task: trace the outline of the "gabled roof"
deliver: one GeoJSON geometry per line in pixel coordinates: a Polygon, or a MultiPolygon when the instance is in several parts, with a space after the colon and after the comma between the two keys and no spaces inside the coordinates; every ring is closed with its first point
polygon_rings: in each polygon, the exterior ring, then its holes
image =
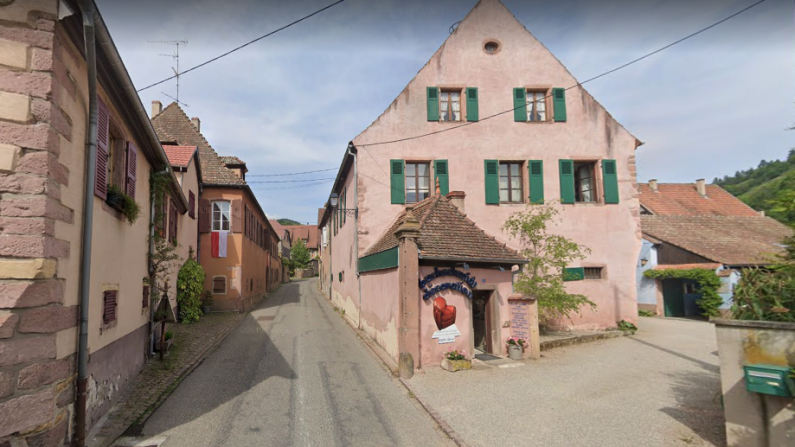
{"type": "Polygon", "coordinates": [[[290,232],[292,241],[299,239],[303,240],[307,248],[314,249],[319,249],[318,225],[292,225],[284,227],[290,232]]]}
{"type": "Polygon", "coordinates": [[[641,205],[654,215],[676,215],[685,216],[708,215],[757,217],[758,213],[740,200],[717,185],[710,184],[706,186],[706,197],[702,197],[697,190],[695,184],[658,184],[657,191],[652,190],[647,183],[638,183],[640,194],[639,198],[641,205]]]}
{"type": "Polygon", "coordinates": [[[273,219],[269,219],[270,224],[280,239],[283,239],[285,232],[286,231],[287,231],[286,227],[279,223],[278,220],[273,219]]]}
{"type": "Polygon", "coordinates": [[[243,161],[239,158],[235,156],[220,156],[221,161],[226,165],[245,165],[245,162],[243,161]]]}
{"type": "Polygon", "coordinates": [[[727,265],[741,266],[746,265],[766,265],[774,261],[775,256],[783,252],[783,240],[793,233],[792,229],[770,218],[758,216],[675,216],[641,215],[641,227],[645,238],[652,238],[673,245],[712,261],[727,265]]]}
{"type": "MultiPolygon", "coordinates": [[[[468,260],[472,262],[496,262],[522,264],[527,262],[521,254],[490,236],[464,215],[445,196],[435,195],[416,204],[412,209],[412,213],[420,223],[420,236],[417,241],[421,258],[459,260],[468,260]]],[[[398,246],[399,242],[393,233],[404,223],[407,212],[403,211],[377,242],[364,253],[365,256],[381,252],[398,246]]]]}
{"type": "Polygon", "coordinates": [[[186,146],[164,145],[163,146],[171,166],[182,167],[188,167],[193,156],[196,152],[198,150],[196,146],[186,146]]]}
{"type": "Polygon", "coordinates": [[[204,184],[213,185],[245,185],[245,181],[227,168],[222,160],[204,137],[192,123],[190,119],[176,102],[172,102],[159,114],[152,118],[151,122],[161,141],[175,142],[179,145],[190,146],[197,146],[199,150],[199,156],[204,184]]]}

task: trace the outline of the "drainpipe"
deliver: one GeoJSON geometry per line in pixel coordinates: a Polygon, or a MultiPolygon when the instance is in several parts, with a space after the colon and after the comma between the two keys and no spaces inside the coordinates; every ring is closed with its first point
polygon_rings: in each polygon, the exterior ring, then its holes
{"type": "Polygon", "coordinates": [[[80,322],[78,344],[77,391],[75,443],[79,447],[83,447],[85,443],[87,424],[87,393],[88,375],[87,371],[88,351],[88,317],[93,224],[93,209],[96,162],[98,118],[96,56],[93,0],[80,0],[80,8],[82,12],[88,83],[88,101],[89,105],[88,116],[87,148],[88,160],[86,168],[83,203],[82,248],[80,270],[80,322]]]}
{"type": "Polygon", "coordinates": [[[356,147],[351,142],[346,151],[353,157],[354,163],[354,208],[355,212],[354,217],[354,228],[355,236],[354,240],[355,268],[355,273],[357,278],[358,284],[359,305],[357,327],[361,328],[362,299],[361,288],[361,281],[359,269],[359,251],[358,222],[359,218],[358,203],[358,165],[357,154],[353,149],[356,147]]]}

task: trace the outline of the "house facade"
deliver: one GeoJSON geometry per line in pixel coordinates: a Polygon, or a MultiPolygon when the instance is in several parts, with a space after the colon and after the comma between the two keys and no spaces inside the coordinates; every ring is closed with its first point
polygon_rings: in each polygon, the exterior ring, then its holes
{"type": "Polygon", "coordinates": [[[762,267],[775,262],[775,258],[784,251],[783,241],[793,233],[790,228],[756,211],[717,185],[707,184],[701,179],[689,184],[662,184],[654,180],[639,185],[641,208],[642,247],[636,265],[638,308],[661,316],[674,317],[699,317],[702,312],[697,303],[701,296],[698,284],[692,280],[676,278],[656,279],[645,277],[647,270],[684,270],[701,269],[714,270],[721,280],[720,294],[724,301],[719,310],[727,314],[731,306],[734,288],[741,278],[741,268],[762,267]]]}
{"type": "Polygon", "coordinates": [[[197,215],[199,239],[197,250],[199,261],[205,271],[205,290],[210,291],[213,297],[212,309],[219,311],[248,311],[270,291],[282,282],[283,272],[278,245],[279,239],[256,198],[245,180],[247,169],[243,161],[234,156],[220,157],[201,134],[201,121],[197,118],[189,118],[176,102],[163,109],[159,101],[153,101],[152,112],[152,123],[162,142],[183,146],[196,146],[202,178],[197,201],[197,215]]]}
{"type": "Polygon", "coordinates": [[[58,445],[71,442],[82,443],[86,433],[115,402],[142,367],[149,351],[151,285],[146,283],[150,225],[154,224],[150,200],[150,174],[160,172],[165,178],[164,188],[176,215],[172,222],[183,221],[189,207],[166,157],[100,15],[92,9],[95,40],[84,40],[83,12],[73,0],[0,3],[0,166],[0,318],[0,445],[58,445]],[[96,85],[92,81],[86,47],[96,50],[96,85]],[[96,130],[90,132],[89,107],[96,107],[96,130]],[[139,211],[136,217],[125,204],[137,203],[139,211]]]}

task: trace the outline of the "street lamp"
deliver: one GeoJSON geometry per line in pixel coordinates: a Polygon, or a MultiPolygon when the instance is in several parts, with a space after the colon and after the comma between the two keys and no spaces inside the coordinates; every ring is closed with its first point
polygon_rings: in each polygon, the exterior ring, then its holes
{"type": "MultiPolygon", "coordinates": [[[[332,209],[336,209],[339,202],[339,196],[336,192],[332,192],[329,197],[329,202],[332,208],[332,209]]],[[[358,208],[351,209],[341,208],[337,211],[354,216],[356,218],[358,218],[358,208]]]]}
{"type": "Polygon", "coordinates": [[[336,208],[338,201],[339,196],[337,193],[333,192],[332,192],[329,199],[332,208],[336,208]]]}

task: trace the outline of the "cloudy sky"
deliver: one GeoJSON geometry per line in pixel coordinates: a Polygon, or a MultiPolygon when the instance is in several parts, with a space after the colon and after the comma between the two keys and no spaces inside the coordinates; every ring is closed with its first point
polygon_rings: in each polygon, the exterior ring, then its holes
{"type": "MultiPolygon", "coordinates": [[[[330,180],[313,184],[252,182],[335,177],[336,170],[301,176],[257,178],[251,174],[279,174],[338,167],[347,143],[379,116],[448,36],[450,27],[465,16],[477,0],[347,0],[328,11],[186,75],[180,79],[180,98],[188,115],[202,118],[202,131],[220,155],[237,155],[248,163],[251,186],[269,217],[287,217],[313,223],[329,192],[330,180]]],[[[749,11],[705,33],[621,71],[587,84],[586,88],[632,133],[646,143],[638,151],[638,181],[656,178],[663,182],[690,182],[703,177],[709,180],[757,165],[759,161],[784,158],[791,147],[795,132],[785,130],[795,124],[793,75],[795,30],[791,0],[769,0],[749,11]]],[[[515,16],[582,81],[672,42],[752,4],[755,0],[656,1],[502,0],[515,16]]],[[[180,68],[184,70],[330,4],[334,0],[140,0],[136,1],[96,0],[135,85],[140,88],[172,75],[173,59],[158,54],[171,54],[174,47],[149,41],[186,39],[190,44],[180,48],[180,68]]],[[[157,99],[167,105],[177,93],[174,80],[139,93],[145,106],[157,99]]]]}

